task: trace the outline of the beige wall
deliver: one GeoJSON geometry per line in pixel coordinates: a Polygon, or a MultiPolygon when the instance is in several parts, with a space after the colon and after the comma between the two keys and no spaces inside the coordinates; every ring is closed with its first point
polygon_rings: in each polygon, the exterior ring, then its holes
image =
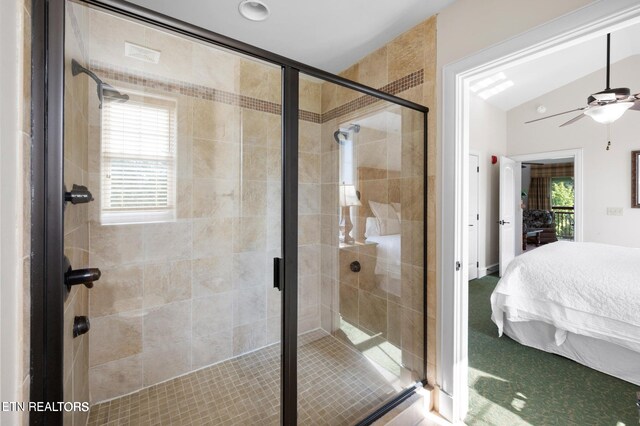
{"type": "MultiPolygon", "coordinates": [[[[31,1],[15,0],[3,5],[3,15],[0,19],[0,49],[2,57],[6,59],[0,66],[0,74],[2,74],[0,108],[0,196],[2,200],[0,211],[0,272],[2,276],[0,290],[0,321],[2,325],[0,332],[0,401],[29,401],[30,333],[30,190],[30,158],[31,136],[30,116],[31,99],[30,86],[31,42],[31,1]]],[[[10,425],[28,424],[29,417],[27,412],[1,412],[0,423],[10,425]]]]}
{"type": "MultiPolygon", "coordinates": [[[[640,229],[637,225],[640,218],[640,209],[631,209],[631,150],[640,150],[640,142],[637,137],[640,130],[640,121],[637,112],[629,111],[611,126],[611,148],[606,152],[607,136],[607,126],[597,123],[588,117],[564,128],[557,128],[560,124],[572,117],[552,119],[527,125],[523,122],[539,117],[536,107],[544,103],[550,113],[576,108],[575,100],[585,100],[588,94],[604,85],[604,68],[598,71],[508,111],[507,116],[508,154],[513,155],[581,148],[583,152],[584,241],[635,247],[640,247],[640,229]],[[607,207],[619,207],[623,209],[623,216],[607,216],[607,207]]],[[[640,56],[636,55],[611,65],[612,87],[630,87],[632,91],[640,86],[637,70],[640,66],[640,56]]]]}
{"type": "MultiPolygon", "coordinates": [[[[31,26],[32,5],[30,0],[24,0],[23,30],[24,34],[22,56],[23,73],[22,78],[22,130],[23,140],[22,149],[23,191],[22,195],[23,201],[23,244],[22,253],[23,257],[22,280],[22,327],[23,331],[22,364],[22,401],[29,401],[30,383],[30,316],[31,312],[30,283],[31,219],[31,125],[31,26]]],[[[23,424],[27,424],[29,416],[27,412],[23,416],[23,424]]]]}

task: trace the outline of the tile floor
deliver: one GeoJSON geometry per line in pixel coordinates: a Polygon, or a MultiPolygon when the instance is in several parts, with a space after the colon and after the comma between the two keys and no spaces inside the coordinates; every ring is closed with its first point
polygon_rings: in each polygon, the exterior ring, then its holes
{"type": "MultiPolygon", "coordinates": [[[[89,426],[100,425],[262,425],[279,425],[280,373],[280,345],[276,344],[259,350],[197,371],[120,398],[95,405],[91,408],[89,426]]],[[[299,425],[344,425],[353,424],[396,393],[396,389],[385,379],[366,357],[322,331],[315,331],[302,336],[299,341],[299,425]]]]}

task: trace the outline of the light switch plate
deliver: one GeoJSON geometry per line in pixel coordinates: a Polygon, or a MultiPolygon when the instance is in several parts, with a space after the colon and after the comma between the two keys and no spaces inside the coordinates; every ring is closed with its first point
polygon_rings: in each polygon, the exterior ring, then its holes
{"type": "Polygon", "coordinates": [[[622,216],[623,214],[623,208],[619,207],[607,207],[607,215],[614,216],[622,216]]]}

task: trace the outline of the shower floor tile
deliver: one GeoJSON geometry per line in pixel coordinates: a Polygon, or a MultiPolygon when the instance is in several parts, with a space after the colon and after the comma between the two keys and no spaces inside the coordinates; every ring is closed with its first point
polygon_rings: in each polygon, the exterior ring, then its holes
{"type": "MultiPolygon", "coordinates": [[[[280,375],[280,344],[275,344],[259,350],[194,372],[122,397],[92,406],[88,425],[128,425],[132,426],[157,425],[279,425],[280,375]]],[[[300,337],[298,357],[298,388],[299,396],[298,425],[352,425],[398,391],[385,379],[366,357],[322,331],[315,331],[300,337]]]]}

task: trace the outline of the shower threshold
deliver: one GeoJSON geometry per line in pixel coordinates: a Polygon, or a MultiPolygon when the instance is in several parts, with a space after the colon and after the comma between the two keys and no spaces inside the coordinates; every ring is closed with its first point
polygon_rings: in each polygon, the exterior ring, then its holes
{"type": "MultiPolygon", "coordinates": [[[[274,344],[258,350],[193,372],[112,400],[96,404],[90,410],[89,425],[243,425],[257,424],[264,425],[279,425],[280,411],[280,344],[274,344]]],[[[315,330],[300,336],[298,354],[298,425],[345,425],[354,424],[398,392],[397,384],[390,383],[389,377],[380,373],[380,368],[359,352],[322,330],[315,330]]]]}

